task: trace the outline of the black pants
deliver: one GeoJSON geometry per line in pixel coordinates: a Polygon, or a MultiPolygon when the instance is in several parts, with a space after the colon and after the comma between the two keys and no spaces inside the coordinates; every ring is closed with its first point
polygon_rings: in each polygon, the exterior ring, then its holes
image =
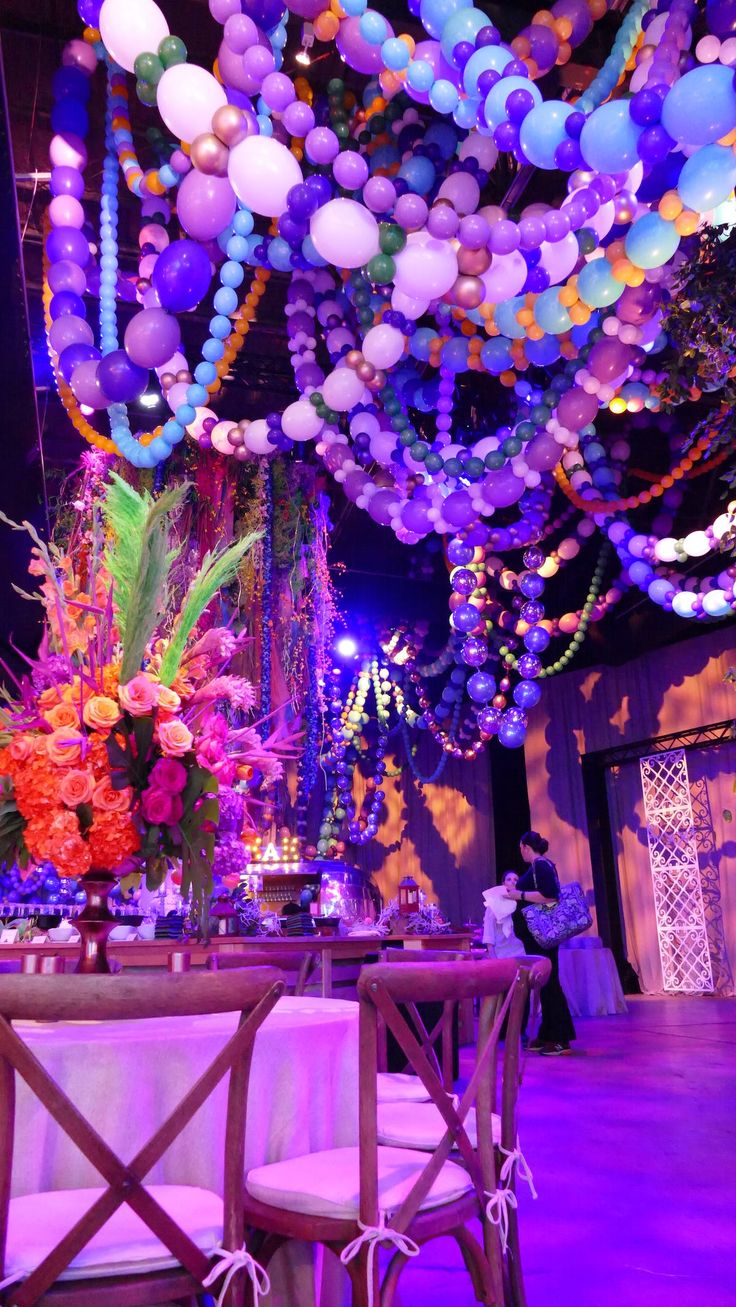
{"type": "Polygon", "coordinates": [[[550,978],[541,991],[541,1003],[542,1019],[537,1038],[546,1043],[568,1043],[577,1037],[566,997],[560,983],[558,948],[548,951],[541,949],[532,936],[521,913],[517,911],[514,915],[514,928],[527,953],[549,958],[552,968],[550,978]]]}

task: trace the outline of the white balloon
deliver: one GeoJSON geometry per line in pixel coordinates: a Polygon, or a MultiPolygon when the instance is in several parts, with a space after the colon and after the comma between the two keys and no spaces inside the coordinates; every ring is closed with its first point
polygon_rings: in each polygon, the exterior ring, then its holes
{"type": "Polygon", "coordinates": [[[252,453],[259,456],[270,455],[276,452],[276,446],[272,444],[269,438],[270,429],[265,419],[258,419],[251,422],[245,432],[245,446],[252,453]]]}
{"type": "Polygon", "coordinates": [[[468,134],[457,153],[462,161],[470,157],[475,158],[483,169],[489,172],[493,169],[498,157],[498,151],[490,137],[482,135],[475,129],[468,134]]]}
{"type": "Polygon", "coordinates": [[[393,289],[391,300],[392,308],[412,320],[417,320],[428,310],[430,301],[416,298],[408,295],[397,288],[393,289]]]}
{"type": "Polygon", "coordinates": [[[262,216],[278,217],[286,210],[288,192],[303,181],[302,173],[299,164],[289,149],[273,137],[252,136],[238,143],[230,152],[228,168],[228,177],[235,193],[244,205],[262,216]]]}
{"type": "Polygon", "coordinates": [[[425,229],[408,234],[406,246],[395,257],[396,271],[394,281],[397,288],[412,297],[425,296],[435,299],[446,293],[454,283],[458,274],[457,256],[453,247],[448,241],[434,239],[425,229]]]}
{"type": "Polygon", "coordinates": [[[355,371],[345,366],[337,368],[326,377],[321,389],[324,400],[329,407],[338,412],[348,411],[361,401],[365,389],[364,384],[355,371]]]}
{"type": "Polygon", "coordinates": [[[237,429],[235,424],[230,420],[222,420],[210,431],[210,438],[213,448],[219,453],[225,455],[232,455],[235,448],[228,439],[228,433],[233,430],[237,429]]]}
{"type": "Polygon", "coordinates": [[[213,75],[197,65],[184,63],[166,69],[157,86],[157,105],[163,121],[175,137],[186,143],[191,143],[199,134],[211,132],[212,119],[217,110],[227,104],[227,97],[223,88],[213,75]]]}
{"type": "Polygon", "coordinates": [[[322,258],[335,266],[343,268],[360,268],[379,252],[379,228],[375,218],[362,204],[347,198],[338,198],[330,201],[317,210],[310,222],[310,235],[317,251],[322,258]]]}
{"type": "Polygon", "coordinates": [[[192,422],[187,426],[186,430],[189,435],[197,440],[203,433],[203,426],[206,419],[216,419],[216,414],[209,408],[205,406],[200,406],[195,409],[195,416],[192,422]]]}
{"type": "Polygon", "coordinates": [[[104,0],[100,11],[99,28],[103,43],[112,59],[128,72],[133,73],[135,60],[141,53],[149,51],[157,52],[159,43],[171,34],[164,15],[154,0],[104,0]]]}
{"type": "Polygon", "coordinates": [[[397,328],[382,322],[371,328],[366,334],[363,342],[362,351],[365,359],[374,366],[380,369],[390,368],[403,356],[405,343],[403,334],[397,328]]]}
{"type": "Polygon", "coordinates": [[[496,304],[501,303],[516,296],[520,291],[526,280],[528,268],[525,260],[519,250],[503,255],[493,255],[491,267],[480,276],[485,288],[487,301],[496,304]]]}
{"type": "Polygon", "coordinates": [[[284,410],[281,423],[284,434],[293,440],[299,442],[314,439],[318,436],[324,425],[323,421],[317,414],[315,407],[307,400],[301,399],[291,404],[284,410]]]}

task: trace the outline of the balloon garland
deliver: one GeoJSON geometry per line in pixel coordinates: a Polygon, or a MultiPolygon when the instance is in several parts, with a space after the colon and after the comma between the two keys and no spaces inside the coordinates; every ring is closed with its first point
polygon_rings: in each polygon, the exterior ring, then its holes
{"type": "Polygon", "coordinates": [[[721,224],[736,181],[736,41],[723,6],[691,0],[636,0],[622,20],[605,64],[576,100],[545,99],[537,82],[569,57],[607,11],[605,0],[559,0],[508,43],[471,0],[408,0],[415,35],[399,33],[364,0],[291,0],[209,0],[222,36],[212,71],[194,65],[155,0],[79,0],[85,39],[69,42],[55,78],[45,305],[49,345],[63,404],[86,440],[143,468],[159,465],[185,439],[243,461],[310,444],[349,498],[409,545],[433,532],[450,538],[452,692],[433,707],[423,691],[420,715],[446,750],[472,754],[491,733],[510,746],[523,742],[526,712],[539,698],[540,655],[553,635],[573,635],[571,648],[550,664],[566,666],[586,627],[632,584],[678,616],[721,617],[734,607],[733,578],[722,572],[694,589],[677,578],[676,565],[719,547],[732,518],[685,537],[643,538],[624,515],[663,497],[697,468],[729,457],[718,428],[703,431],[658,481],[635,494],[620,494],[617,455],[595,432],[598,413],[658,412],[668,372],[650,363],[666,346],[661,312],[700,227],[721,224]],[[219,421],[212,407],[274,271],[289,278],[285,318],[298,399],[263,420],[219,421]],[[600,597],[601,563],[581,609],[551,622],[540,605],[545,579],[591,530],[601,530],[623,565],[622,582],[600,597]],[[283,70],[288,14],[313,22],[317,40],[334,43],[347,66],[366,79],[362,97],[334,77],[322,98],[283,70]],[[560,203],[528,206],[515,216],[486,197],[499,153],[568,178],[560,203]],[[99,60],[107,68],[106,133],[100,211],[99,268],[94,265],[83,200],[92,81],[99,60]],[[498,378],[502,418],[460,435],[459,379],[468,372],[498,378]],[[139,275],[121,277],[117,246],[118,171],[141,210],[139,275]],[[145,168],[136,151],[126,99],[130,73],[140,101],[159,114],[153,165],[145,168]],[[153,432],[132,433],[127,408],[147,390],[154,372],[172,415],[153,432]],[[177,318],[211,297],[212,315],[199,362],[189,371],[177,318]],[[573,538],[544,555],[555,486],[583,516],[573,538]],[[512,580],[488,556],[524,550],[525,568],[512,580]],[[86,318],[83,293],[99,286],[99,342],[86,318]],[[81,408],[108,411],[110,437],[95,432],[81,408]],[[465,695],[474,707],[475,737],[458,706],[465,695]],[[122,331],[117,318],[121,298],[135,310],[122,331]],[[504,642],[511,634],[526,646],[518,658],[504,642]],[[518,610],[505,607],[507,581],[518,610]],[[175,213],[183,235],[166,231],[175,213]],[[516,505],[517,521],[496,521],[516,505]]]}

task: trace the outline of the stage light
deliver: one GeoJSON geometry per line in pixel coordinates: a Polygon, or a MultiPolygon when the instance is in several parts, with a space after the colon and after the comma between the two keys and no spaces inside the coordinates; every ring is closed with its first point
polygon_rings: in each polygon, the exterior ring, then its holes
{"type": "Polygon", "coordinates": [[[351,635],[346,635],[339,638],[335,644],[335,652],[341,658],[346,660],[355,657],[358,651],[358,646],[356,641],[351,635]]]}
{"type": "Polygon", "coordinates": [[[302,47],[295,57],[296,62],[305,67],[310,66],[311,62],[310,50],[314,43],[314,28],[312,23],[307,21],[303,24],[302,31],[302,47]]]}
{"type": "Polygon", "coordinates": [[[151,409],[157,407],[161,401],[161,397],[155,392],[146,392],[140,396],[139,402],[141,406],[147,409],[151,409]]]}

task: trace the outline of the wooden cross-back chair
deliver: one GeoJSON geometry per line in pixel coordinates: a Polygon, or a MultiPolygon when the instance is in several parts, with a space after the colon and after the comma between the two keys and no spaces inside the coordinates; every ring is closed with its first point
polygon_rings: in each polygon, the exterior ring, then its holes
{"type": "Polygon", "coordinates": [[[339,1255],[351,1277],[353,1307],[391,1307],[401,1269],[429,1239],[450,1234],[458,1241],[479,1302],[503,1307],[503,1265],[498,1226],[485,1213],[497,1189],[496,1156],[491,1140],[490,1118],[495,1095],[496,1048],[501,1025],[514,996],[519,970],[511,960],[463,964],[417,962],[413,965],[376,964],[363,969],[358,986],[360,1009],[359,1146],[320,1152],[250,1170],[246,1177],[245,1220],[255,1231],[251,1250],[265,1264],[278,1246],[291,1238],[321,1243],[339,1255]],[[445,1122],[445,1134],[431,1153],[380,1146],[378,1142],[376,1079],[380,1020],[388,1026],[445,1122]],[[458,1001],[476,997],[480,1000],[480,1028],[475,1068],[459,1101],[450,1096],[402,1009],[426,1001],[458,1001]],[[383,1282],[379,1283],[377,1251],[383,1245],[395,1250],[383,1282]],[[464,1124],[474,1104],[479,1124],[477,1147],[469,1139],[464,1124]],[[467,1221],[480,1217],[484,1227],[482,1246],[467,1228],[467,1221]]]}
{"type": "Polygon", "coordinates": [[[239,952],[221,952],[213,953],[207,958],[206,967],[208,971],[221,971],[259,966],[274,966],[284,974],[288,990],[296,996],[302,996],[318,964],[318,955],[310,950],[296,951],[275,947],[259,948],[255,946],[251,949],[245,949],[239,952]]]}
{"type": "MultiPolygon", "coordinates": [[[[219,1281],[233,1263],[246,1269],[250,1262],[243,1249],[242,1191],[247,1090],[255,1034],[285,988],[278,970],[261,968],[226,975],[159,975],[153,985],[149,976],[0,976],[0,1302],[18,1307],[41,1303],[56,1307],[138,1307],[188,1298],[203,1292],[204,1281],[220,1266],[219,1281]],[[130,1163],[123,1163],[38,1060],[14,1023],[20,1021],[126,1020],[221,1013],[241,1013],[233,1034],[130,1163]],[[103,1178],[100,1188],[52,1191],[11,1197],[16,1076],[22,1077],[35,1097],[103,1178]],[[224,1198],[193,1186],[145,1185],[145,1179],[226,1074],[230,1073],[225,1144],[224,1198]],[[216,1246],[234,1254],[229,1260],[216,1246]]],[[[222,1299],[231,1307],[243,1307],[243,1276],[235,1275],[222,1299]]],[[[130,1085],[133,1112],[135,1085],[130,1085]]]]}
{"type": "MultiPolygon", "coordinates": [[[[454,1079],[454,1043],[457,1026],[457,1002],[450,999],[444,999],[438,1016],[436,1006],[429,1010],[433,1015],[429,1016],[426,1006],[420,1011],[416,1004],[408,1004],[407,1012],[421,1046],[437,1074],[441,1078],[446,1089],[450,1092],[454,1079]]],[[[421,960],[424,965],[454,962],[463,963],[469,961],[469,954],[461,950],[433,950],[424,957],[416,950],[392,948],[388,947],[381,950],[380,963],[415,965],[421,960]]],[[[408,1068],[406,1062],[396,1073],[388,1072],[388,1061],[386,1027],[380,1022],[379,1068],[383,1096],[389,1092],[389,1083],[394,1075],[399,1078],[394,1081],[398,1087],[404,1083],[408,1068]]]]}

